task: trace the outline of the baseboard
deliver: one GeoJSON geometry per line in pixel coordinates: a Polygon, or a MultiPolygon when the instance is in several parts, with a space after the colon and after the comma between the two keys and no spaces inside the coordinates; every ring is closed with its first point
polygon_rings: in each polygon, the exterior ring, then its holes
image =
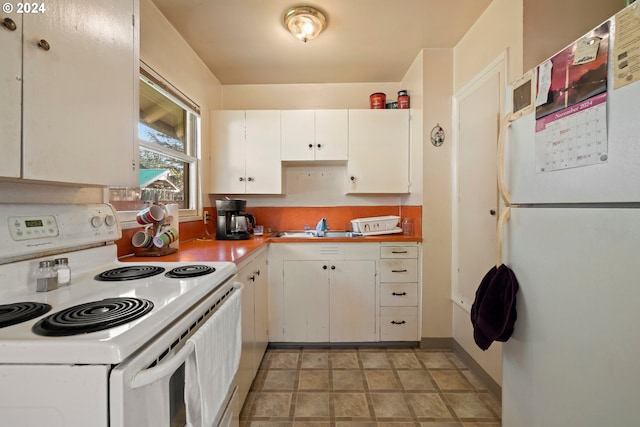
{"type": "Polygon", "coordinates": [[[459,343],[452,338],[452,348],[454,352],[461,360],[486,386],[488,391],[501,403],[502,397],[502,388],[473,358],[459,343]]]}
{"type": "Polygon", "coordinates": [[[453,338],[449,337],[432,338],[428,338],[422,337],[420,344],[420,348],[425,349],[453,349],[453,338]]]}
{"type": "Polygon", "coordinates": [[[278,349],[313,348],[415,348],[420,346],[420,343],[416,341],[396,341],[392,342],[355,342],[333,343],[323,342],[325,343],[313,343],[301,342],[297,343],[283,342],[270,342],[268,345],[269,348],[278,349]]]}

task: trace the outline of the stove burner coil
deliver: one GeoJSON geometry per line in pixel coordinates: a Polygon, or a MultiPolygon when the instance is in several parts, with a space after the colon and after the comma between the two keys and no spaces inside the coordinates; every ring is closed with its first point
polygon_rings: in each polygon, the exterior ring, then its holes
{"type": "Polygon", "coordinates": [[[39,321],[33,326],[32,331],[38,335],[51,336],[67,336],[99,331],[124,324],[139,318],[153,309],[153,302],[144,299],[132,298],[108,298],[100,301],[95,301],[71,307],[50,315],[39,321]]]}
{"type": "Polygon", "coordinates": [[[131,266],[121,267],[105,271],[95,276],[94,279],[100,281],[123,281],[139,279],[150,277],[160,274],[165,271],[165,269],[157,266],[139,265],[133,265],[131,266]]]}
{"type": "Polygon", "coordinates": [[[52,307],[48,304],[33,302],[17,302],[15,303],[0,305],[0,328],[9,326],[33,319],[49,312],[52,307]]]}
{"type": "Polygon", "coordinates": [[[209,266],[201,265],[189,265],[185,266],[177,267],[164,274],[166,277],[173,278],[190,278],[202,276],[208,274],[215,272],[215,268],[209,266]]]}

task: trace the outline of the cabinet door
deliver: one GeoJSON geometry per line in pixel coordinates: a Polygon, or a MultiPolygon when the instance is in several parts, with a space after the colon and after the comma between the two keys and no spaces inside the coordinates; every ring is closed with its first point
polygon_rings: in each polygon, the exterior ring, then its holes
{"type": "Polygon", "coordinates": [[[280,111],[268,110],[251,110],[246,112],[245,134],[246,142],[246,194],[282,194],[282,172],[280,139],[281,135],[280,124],[280,111]]]}
{"type": "Polygon", "coordinates": [[[242,344],[241,356],[237,374],[238,390],[240,401],[244,401],[249,390],[255,374],[255,331],[254,327],[255,321],[254,309],[255,301],[255,287],[254,282],[251,278],[253,275],[253,263],[251,263],[239,271],[238,278],[244,285],[242,289],[241,314],[242,344]]]}
{"type": "Polygon", "coordinates": [[[244,194],[246,189],[245,182],[245,112],[238,110],[216,110],[211,112],[211,133],[212,137],[211,170],[211,183],[210,192],[220,194],[228,193],[235,194],[244,194]]]}
{"type": "Polygon", "coordinates": [[[268,278],[267,251],[254,260],[254,267],[253,274],[255,277],[254,288],[255,294],[254,298],[255,316],[254,322],[255,338],[255,370],[257,371],[269,341],[268,330],[268,278]]]}
{"type": "Polygon", "coordinates": [[[138,186],[137,157],[137,98],[138,88],[137,31],[134,27],[134,0],[115,0],[107,2],[72,2],[60,0],[51,0],[46,3],[46,13],[23,15],[23,178],[30,179],[85,184],[138,186]]]}
{"type": "Polygon", "coordinates": [[[0,157],[0,177],[20,178],[21,166],[21,74],[22,52],[21,48],[22,22],[22,15],[13,14],[9,17],[0,13],[0,20],[7,19],[12,19],[16,26],[16,30],[10,31],[1,26],[0,30],[0,52],[2,52],[2,66],[0,66],[0,91],[2,98],[0,105],[0,129],[2,129],[2,153],[0,157]]]}
{"type": "Polygon", "coordinates": [[[349,135],[348,126],[348,110],[315,110],[315,160],[347,160],[348,156],[348,139],[349,135]]]}
{"type": "Polygon", "coordinates": [[[324,261],[283,261],[283,312],[284,342],[329,342],[329,263],[324,261]]]}
{"type": "Polygon", "coordinates": [[[347,165],[347,193],[407,193],[409,184],[409,110],[349,110],[349,159],[347,165]]]}
{"type": "Polygon", "coordinates": [[[359,342],[376,341],[376,298],[375,261],[330,261],[330,342],[359,342]]]}
{"type": "Polygon", "coordinates": [[[314,137],[315,122],[313,110],[283,110],[281,113],[281,151],[282,155],[281,160],[286,161],[295,161],[314,160],[315,136],[314,137]]]}

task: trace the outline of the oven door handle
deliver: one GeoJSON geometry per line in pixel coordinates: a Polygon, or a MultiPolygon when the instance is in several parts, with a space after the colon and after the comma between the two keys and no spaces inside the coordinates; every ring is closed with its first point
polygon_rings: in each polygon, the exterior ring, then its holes
{"type": "Polygon", "coordinates": [[[153,383],[172,374],[182,365],[195,349],[195,345],[192,341],[188,340],[180,350],[175,355],[152,368],[147,369],[138,373],[132,378],[131,387],[133,389],[144,387],[153,383]]]}

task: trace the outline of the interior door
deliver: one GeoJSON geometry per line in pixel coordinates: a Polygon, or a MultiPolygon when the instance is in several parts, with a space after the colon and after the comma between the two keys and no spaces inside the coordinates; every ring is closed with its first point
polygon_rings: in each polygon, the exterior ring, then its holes
{"type": "Polygon", "coordinates": [[[454,270],[454,298],[471,306],[477,286],[482,278],[496,261],[496,230],[498,214],[498,199],[496,165],[497,140],[501,107],[501,95],[503,62],[501,61],[480,76],[457,97],[458,124],[459,128],[457,158],[457,212],[454,264],[457,260],[457,276],[454,270]]]}

